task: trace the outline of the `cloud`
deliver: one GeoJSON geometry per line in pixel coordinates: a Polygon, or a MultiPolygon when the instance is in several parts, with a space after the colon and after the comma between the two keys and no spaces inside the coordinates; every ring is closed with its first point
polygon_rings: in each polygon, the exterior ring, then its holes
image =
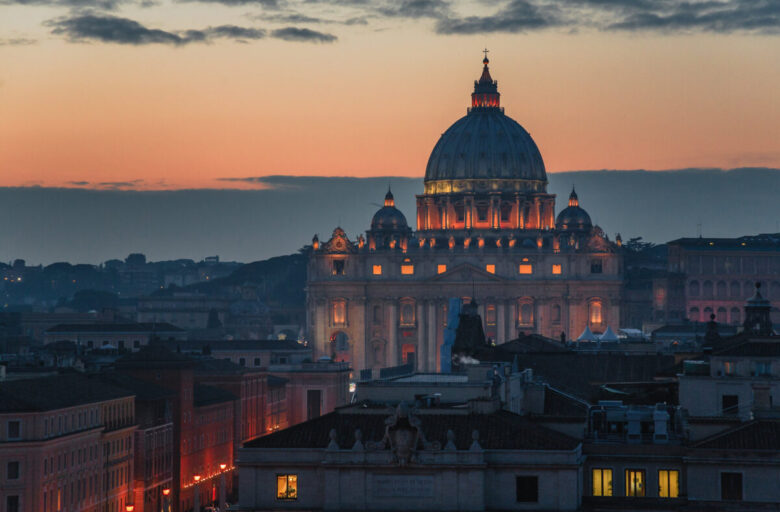
{"type": "Polygon", "coordinates": [[[94,184],[98,188],[112,190],[133,189],[141,186],[145,183],[143,179],[134,179],[136,180],[124,181],[113,181],[101,182],[94,184]]]}
{"type": "Polygon", "coordinates": [[[271,9],[275,9],[279,8],[279,0],[178,0],[183,3],[214,3],[229,6],[254,6],[252,5],[260,6],[271,9]]]}
{"type": "Polygon", "coordinates": [[[342,20],[317,17],[311,16],[296,12],[283,13],[267,15],[251,16],[254,19],[276,23],[293,23],[300,24],[304,23],[325,24],[340,24],[349,26],[354,25],[365,25],[369,23],[367,17],[363,16],[350,17],[342,20]]]}
{"type": "Polygon", "coordinates": [[[472,34],[502,32],[517,33],[542,29],[562,25],[563,21],[557,8],[550,4],[536,3],[526,0],[514,0],[494,14],[489,16],[470,16],[462,18],[444,17],[437,22],[435,28],[436,32],[442,34],[472,34]]]}
{"type": "Polygon", "coordinates": [[[79,41],[90,40],[111,43],[135,45],[158,44],[183,45],[191,43],[208,42],[218,38],[231,39],[242,42],[248,39],[260,39],[266,36],[265,30],[231,25],[224,25],[198,30],[188,30],[181,32],[175,32],[148,28],[136,21],[126,18],[100,14],[83,14],[70,17],[64,17],[51,20],[45,23],[52,28],[51,32],[56,35],[63,35],[72,41],[79,41]]]}
{"type": "Polygon", "coordinates": [[[26,38],[8,38],[4,39],[0,38],[0,46],[23,46],[35,44],[37,43],[37,40],[26,38]]]}
{"type": "Polygon", "coordinates": [[[334,35],[326,33],[320,32],[305,28],[291,27],[287,27],[274,30],[271,33],[272,37],[288,41],[290,41],[324,43],[334,43],[338,38],[334,35]]]}
{"type": "Polygon", "coordinates": [[[115,10],[123,3],[135,3],[136,0],[0,0],[0,6],[5,5],[38,6],[62,7],[79,9],[80,8],[91,8],[111,11],[115,10]]]}
{"type": "Polygon", "coordinates": [[[399,1],[393,1],[383,6],[377,7],[377,12],[385,16],[391,17],[412,18],[440,18],[444,17],[450,13],[450,4],[443,0],[401,0],[399,1]]]}
{"type": "Polygon", "coordinates": [[[76,186],[86,186],[90,185],[90,182],[88,181],[67,181],[66,184],[76,186]]]}

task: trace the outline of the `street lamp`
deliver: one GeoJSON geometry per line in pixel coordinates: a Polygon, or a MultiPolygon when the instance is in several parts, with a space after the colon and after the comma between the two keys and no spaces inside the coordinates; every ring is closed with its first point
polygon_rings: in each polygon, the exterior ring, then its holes
{"type": "Polygon", "coordinates": [[[196,474],[193,478],[195,483],[194,485],[193,508],[193,512],[200,512],[200,496],[199,483],[201,476],[196,474]]]}
{"type": "Polygon", "coordinates": [[[134,508],[134,505],[132,504],[126,504],[125,507],[126,512],[133,512],[134,508]]]}
{"type": "Polygon", "coordinates": [[[162,512],[170,512],[169,503],[168,504],[169,497],[171,490],[170,488],[163,488],[162,491],[163,499],[162,512]]]}
{"type": "Polygon", "coordinates": [[[226,480],[225,471],[228,465],[222,462],[219,466],[221,471],[220,478],[220,485],[219,508],[220,512],[226,512],[226,480]]]}

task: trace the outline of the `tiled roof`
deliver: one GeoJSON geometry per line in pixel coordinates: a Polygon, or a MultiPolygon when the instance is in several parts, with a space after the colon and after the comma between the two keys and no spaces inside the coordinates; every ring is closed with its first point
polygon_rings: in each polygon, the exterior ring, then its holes
{"type": "Polygon", "coordinates": [[[739,426],[731,430],[714,435],[695,444],[693,448],[724,450],[755,450],[780,451],[780,419],[755,420],[739,426]]]}
{"type": "Polygon", "coordinates": [[[81,374],[69,374],[55,376],[11,381],[0,383],[0,412],[25,412],[46,411],[133,396],[134,392],[118,387],[95,378],[91,378],[81,374]]]}
{"type": "Polygon", "coordinates": [[[184,330],[167,322],[161,322],[159,323],[100,323],[78,324],[59,324],[48,329],[46,333],[66,333],[85,332],[98,333],[121,332],[145,333],[150,332],[184,332],[184,330]]]}
{"type": "Polygon", "coordinates": [[[157,367],[163,366],[190,366],[194,364],[191,358],[180,353],[169,350],[160,342],[154,342],[142,347],[136,352],[130,353],[122,357],[116,362],[116,366],[120,367],[131,366],[144,366],[153,365],[157,367]]]}
{"type": "MultiPolygon", "coordinates": [[[[534,423],[528,419],[510,412],[502,410],[489,414],[459,414],[433,410],[427,413],[423,409],[417,416],[421,421],[421,429],[428,441],[439,441],[443,446],[447,441],[447,431],[452,430],[455,435],[455,444],[458,450],[467,450],[472,445],[472,432],[476,429],[479,433],[479,442],[483,449],[548,450],[573,450],[580,444],[578,440],[534,423]]],[[[332,429],[336,430],[339,447],[351,448],[355,441],[355,430],[360,428],[364,441],[379,442],[385,435],[385,419],[391,414],[379,414],[362,410],[358,407],[339,410],[275,433],[247,442],[244,446],[248,448],[326,448],[330,441],[329,434],[332,429]]]]}
{"type": "Polygon", "coordinates": [[[103,372],[93,377],[93,378],[116,387],[127,390],[133,393],[139,401],[152,401],[175,397],[176,393],[161,386],[120,372],[103,372]]]}
{"type": "Polygon", "coordinates": [[[523,335],[518,338],[496,346],[495,349],[501,351],[512,353],[534,353],[557,352],[566,352],[571,351],[558,340],[554,340],[537,334],[532,334],[528,335],[523,335]]]}
{"type": "Polygon", "coordinates": [[[220,403],[234,401],[237,397],[231,393],[222,389],[215,387],[196,383],[194,387],[193,403],[197,407],[220,403]]]}

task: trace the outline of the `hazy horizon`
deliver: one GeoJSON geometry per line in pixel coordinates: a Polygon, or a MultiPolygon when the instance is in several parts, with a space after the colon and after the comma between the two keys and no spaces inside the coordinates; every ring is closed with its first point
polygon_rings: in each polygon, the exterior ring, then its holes
{"type": "MultiPolygon", "coordinates": [[[[321,240],[329,238],[333,228],[340,224],[353,239],[368,229],[372,215],[379,207],[390,183],[398,206],[414,229],[415,195],[422,192],[422,178],[379,177],[375,178],[270,176],[242,179],[260,189],[250,190],[224,189],[198,189],[146,191],[74,188],[0,187],[0,262],[23,258],[29,264],[48,264],[59,261],[95,264],[141,251],[152,261],[185,258],[198,260],[217,254],[223,260],[250,262],[295,252],[318,234],[321,240]]],[[[565,205],[572,186],[576,186],[581,205],[612,239],[619,231],[625,240],[637,236],[658,243],[696,234],[700,223],[702,235],[730,237],[780,231],[780,202],[776,201],[780,183],[780,169],[745,168],[732,170],[692,169],[669,171],[580,171],[549,174],[549,192],[557,194],[556,215],[565,205]]]]}

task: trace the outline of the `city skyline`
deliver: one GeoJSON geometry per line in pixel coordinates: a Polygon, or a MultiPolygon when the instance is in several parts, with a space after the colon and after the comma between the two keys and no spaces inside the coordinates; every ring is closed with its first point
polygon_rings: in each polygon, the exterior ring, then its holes
{"type": "Polygon", "coordinates": [[[0,75],[0,151],[1,185],[139,189],[258,188],[244,178],[274,175],[329,176],[422,176],[427,158],[443,127],[465,114],[470,86],[477,74],[483,47],[488,47],[493,77],[499,81],[505,110],[531,132],[543,152],[548,172],[595,169],[668,169],[694,167],[780,167],[780,101],[773,85],[780,80],[780,49],[777,9],[770,3],[733,0],[713,6],[691,4],[687,13],[673,3],[653,1],[635,5],[584,1],[556,6],[538,0],[505,2],[494,8],[481,3],[433,1],[390,3],[206,2],[170,3],[37,1],[32,4],[7,0],[0,4],[0,52],[5,65],[0,75]]]}

